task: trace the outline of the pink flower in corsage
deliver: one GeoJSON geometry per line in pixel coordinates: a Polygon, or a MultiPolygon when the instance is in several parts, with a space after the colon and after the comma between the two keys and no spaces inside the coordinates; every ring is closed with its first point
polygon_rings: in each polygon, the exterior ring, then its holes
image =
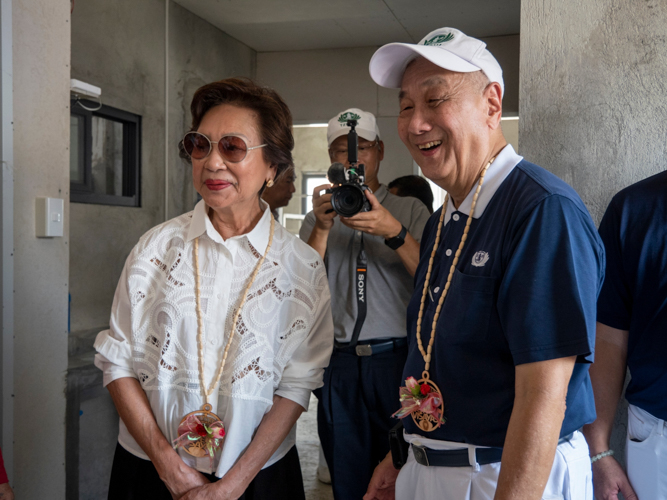
{"type": "Polygon", "coordinates": [[[225,435],[225,429],[222,427],[218,427],[214,426],[211,430],[211,437],[215,439],[222,439],[225,435]]]}
{"type": "Polygon", "coordinates": [[[201,437],[204,437],[208,435],[209,433],[204,425],[200,424],[197,424],[195,428],[195,432],[201,437]]]}
{"type": "Polygon", "coordinates": [[[442,401],[442,396],[437,392],[427,383],[419,384],[413,376],[406,379],[406,385],[399,389],[399,393],[401,405],[401,408],[391,416],[398,418],[404,418],[418,411],[432,416],[438,422],[445,422],[440,408],[442,401]]]}

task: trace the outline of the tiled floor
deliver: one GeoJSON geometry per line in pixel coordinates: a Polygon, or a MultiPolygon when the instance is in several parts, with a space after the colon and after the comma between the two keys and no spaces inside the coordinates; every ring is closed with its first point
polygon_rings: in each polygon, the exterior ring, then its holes
{"type": "Polygon", "coordinates": [[[317,399],[312,395],[308,412],[304,413],[298,422],[297,429],[297,447],[300,458],[306,496],[306,500],[333,500],[332,490],[330,485],[326,485],[317,480],[316,474],[319,457],[319,441],[317,433],[317,424],[316,420],[317,408],[317,399]]]}

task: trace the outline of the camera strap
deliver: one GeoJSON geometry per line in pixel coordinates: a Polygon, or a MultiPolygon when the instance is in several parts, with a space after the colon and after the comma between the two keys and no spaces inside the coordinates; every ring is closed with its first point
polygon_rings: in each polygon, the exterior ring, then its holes
{"type": "Polygon", "coordinates": [[[360,243],[360,250],[357,258],[355,270],[355,285],[357,304],[357,317],[349,346],[353,349],[356,347],[362,327],[366,318],[367,308],[367,292],[366,288],[367,280],[367,259],[364,248],[364,234],[362,231],[360,243]]]}

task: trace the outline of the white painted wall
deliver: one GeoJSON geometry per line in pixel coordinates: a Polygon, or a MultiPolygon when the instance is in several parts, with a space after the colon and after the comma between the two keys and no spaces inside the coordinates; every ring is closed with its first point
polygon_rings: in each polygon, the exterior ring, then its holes
{"type": "MultiPolygon", "coordinates": [[[[375,113],[385,146],[385,158],[381,165],[379,177],[382,182],[387,183],[397,177],[414,173],[412,159],[397,134],[396,120],[398,113],[398,91],[379,87],[371,79],[368,70],[368,64],[377,47],[363,47],[359,48],[258,53],[256,76],[261,82],[276,89],[286,101],[293,113],[296,124],[326,122],[341,111],[351,107],[356,107],[375,113]]],[[[504,105],[506,114],[516,115],[518,111],[518,86],[519,44],[518,35],[483,39],[498,59],[505,72],[506,94],[504,105]]]]}
{"type": "Polygon", "coordinates": [[[65,494],[65,380],[67,365],[67,319],[69,246],[68,209],[65,214],[65,238],[41,239],[35,238],[35,198],[47,196],[69,200],[69,154],[70,0],[13,0],[14,128],[15,190],[14,196],[15,282],[15,351],[14,360],[15,382],[14,473],[16,497],[20,499],[63,499],[65,494]]]}

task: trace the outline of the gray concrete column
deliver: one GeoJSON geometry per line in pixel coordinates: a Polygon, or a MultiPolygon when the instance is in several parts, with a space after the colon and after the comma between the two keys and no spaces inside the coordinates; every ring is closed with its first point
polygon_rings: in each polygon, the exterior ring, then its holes
{"type": "MultiPolygon", "coordinates": [[[[520,123],[519,137],[521,154],[559,176],[575,188],[585,202],[595,221],[599,222],[613,194],[628,185],[665,169],[664,155],[667,147],[667,29],[664,22],[667,17],[667,3],[659,0],[521,0],[520,123]]],[[[612,443],[618,458],[623,462],[626,419],[619,413],[612,443]]]]}
{"type": "Polygon", "coordinates": [[[613,194],[628,185],[665,169],[664,156],[667,146],[667,3],[660,0],[522,0],[521,12],[520,111],[520,146],[523,156],[560,176],[577,190],[598,223],[613,194]]]}

